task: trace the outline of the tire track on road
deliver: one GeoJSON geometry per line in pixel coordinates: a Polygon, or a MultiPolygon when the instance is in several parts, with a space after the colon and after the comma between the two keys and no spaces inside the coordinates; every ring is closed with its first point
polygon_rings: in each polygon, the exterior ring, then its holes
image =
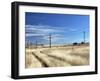
{"type": "MultiPolygon", "coordinates": [[[[69,63],[71,66],[84,65],[84,63],[81,64],[81,63],[79,60],[78,63],[74,61],[76,61],[71,55],[71,58],[70,59],[63,57],[56,56],[54,55],[46,54],[41,51],[40,52],[40,53],[48,56],[49,57],[53,57],[51,58],[57,59],[61,61],[69,63]]],[[[81,58],[80,56],[77,57],[78,59],[81,58]]],[[[84,58],[84,59],[85,59],[86,58],[84,58]]],[[[82,58],[82,59],[83,59],[83,58],[82,58]]]]}
{"type": "Polygon", "coordinates": [[[72,66],[71,62],[70,62],[63,58],[59,57],[53,55],[45,54],[40,51],[40,53],[48,56],[49,57],[56,59],[61,61],[66,62],[72,66]]]}
{"type": "Polygon", "coordinates": [[[71,64],[70,64],[64,60],[60,58],[57,58],[53,56],[48,56],[50,55],[43,54],[39,51],[37,51],[39,52],[36,51],[32,52],[33,56],[34,54],[36,58],[39,59],[40,63],[41,61],[45,68],[46,67],[55,67],[60,66],[58,67],[65,66],[71,66],[71,64]]]}
{"type": "Polygon", "coordinates": [[[39,60],[42,65],[42,66],[47,67],[49,67],[48,64],[47,65],[43,59],[42,59],[37,55],[33,52],[32,51],[32,55],[33,55],[39,60]]]}

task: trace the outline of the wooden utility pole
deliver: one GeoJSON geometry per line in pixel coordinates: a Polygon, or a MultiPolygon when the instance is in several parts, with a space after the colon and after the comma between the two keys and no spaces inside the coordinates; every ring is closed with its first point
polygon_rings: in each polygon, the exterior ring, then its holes
{"type": "Polygon", "coordinates": [[[51,33],[49,36],[49,46],[51,49],[51,33]]]}
{"type": "Polygon", "coordinates": [[[83,36],[84,42],[85,44],[85,31],[83,31],[83,36]]]}

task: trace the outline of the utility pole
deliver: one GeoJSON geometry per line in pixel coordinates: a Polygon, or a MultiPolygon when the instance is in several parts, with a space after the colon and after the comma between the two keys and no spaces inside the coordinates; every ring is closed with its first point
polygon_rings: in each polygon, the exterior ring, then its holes
{"type": "Polygon", "coordinates": [[[85,44],[85,31],[83,31],[83,36],[84,42],[85,44]]]}
{"type": "Polygon", "coordinates": [[[51,49],[51,33],[49,36],[49,46],[51,49]]]}

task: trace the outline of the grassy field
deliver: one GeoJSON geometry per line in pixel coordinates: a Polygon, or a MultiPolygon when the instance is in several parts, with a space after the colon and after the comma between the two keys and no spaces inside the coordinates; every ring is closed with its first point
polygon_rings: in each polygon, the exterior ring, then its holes
{"type": "Polygon", "coordinates": [[[35,68],[50,67],[61,67],[74,66],[78,66],[89,65],[89,45],[79,45],[75,46],[58,46],[60,47],[54,46],[50,48],[46,47],[47,48],[42,48],[42,47],[35,49],[36,48],[30,49],[31,48],[26,48],[26,52],[25,67],[28,68],[35,68]]]}

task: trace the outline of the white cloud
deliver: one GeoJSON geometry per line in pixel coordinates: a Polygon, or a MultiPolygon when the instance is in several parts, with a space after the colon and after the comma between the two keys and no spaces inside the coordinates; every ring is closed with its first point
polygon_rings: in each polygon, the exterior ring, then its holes
{"type": "MultiPolygon", "coordinates": [[[[66,38],[59,34],[51,34],[52,41],[54,42],[58,40],[64,39],[66,38]]],[[[49,35],[44,35],[42,38],[45,40],[49,40],[50,35],[49,37],[49,35]]]]}
{"type": "Polygon", "coordinates": [[[45,36],[45,34],[36,34],[28,33],[30,34],[25,34],[25,36],[45,36]]]}
{"type": "MultiPolygon", "coordinates": [[[[43,41],[48,41],[49,40],[49,36],[51,33],[52,41],[53,43],[56,42],[60,40],[60,42],[63,42],[63,40],[67,40],[68,38],[64,37],[63,32],[64,34],[68,32],[77,31],[77,29],[71,29],[70,27],[52,27],[47,25],[40,25],[40,24],[39,25],[26,25],[26,27],[25,27],[25,32],[27,33],[25,35],[26,37],[33,37],[35,39],[41,40],[42,39],[43,41]],[[62,41],[61,40],[62,40],[62,41]]],[[[65,42],[65,41],[64,42],[65,42]]]]}
{"type": "Polygon", "coordinates": [[[53,27],[46,25],[26,25],[25,29],[26,33],[26,36],[32,36],[33,35],[34,36],[38,34],[41,34],[39,35],[43,34],[47,35],[48,34],[55,33],[64,32],[61,30],[57,29],[57,27],[53,27]]]}

